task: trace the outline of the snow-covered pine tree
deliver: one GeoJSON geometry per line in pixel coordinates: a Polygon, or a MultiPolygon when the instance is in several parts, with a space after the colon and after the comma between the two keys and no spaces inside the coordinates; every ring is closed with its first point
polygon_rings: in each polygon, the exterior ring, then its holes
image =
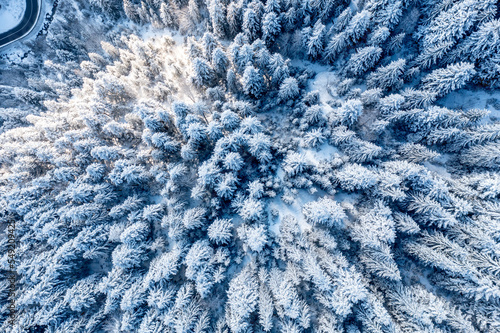
{"type": "Polygon", "coordinates": [[[245,93],[251,97],[256,98],[260,98],[265,91],[264,80],[262,76],[256,68],[249,64],[245,68],[242,79],[242,83],[245,93]]]}
{"type": "Polygon", "coordinates": [[[403,84],[403,79],[406,66],[406,59],[400,59],[391,62],[386,66],[381,67],[377,68],[377,70],[370,74],[367,80],[367,87],[369,88],[392,89],[399,89],[403,84]]]}
{"type": "Polygon", "coordinates": [[[223,3],[219,0],[210,0],[208,8],[210,15],[210,19],[212,24],[212,28],[215,35],[220,38],[225,38],[226,36],[227,25],[225,7],[223,3]]]}
{"type": "Polygon", "coordinates": [[[324,25],[319,19],[315,24],[311,32],[311,34],[306,43],[307,47],[307,54],[310,58],[315,59],[319,58],[323,54],[324,42],[326,30],[324,25]]]}
{"type": "Polygon", "coordinates": [[[454,90],[462,88],[477,74],[474,68],[474,64],[463,62],[458,63],[449,65],[445,68],[436,69],[422,79],[422,86],[425,90],[436,93],[439,96],[443,96],[454,90]]]}
{"type": "Polygon", "coordinates": [[[374,67],[380,59],[382,55],[383,50],[379,47],[372,46],[368,46],[363,48],[358,49],[355,54],[352,55],[347,63],[346,67],[346,71],[355,75],[359,75],[364,73],[374,67]]]}
{"type": "Polygon", "coordinates": [[[278,16],[275,12],[272,11],[266,14],[265,14],[262,20],[262,38],[268,45],[272,45],[277,37],[281,31],[281,27],[278,16]]]}

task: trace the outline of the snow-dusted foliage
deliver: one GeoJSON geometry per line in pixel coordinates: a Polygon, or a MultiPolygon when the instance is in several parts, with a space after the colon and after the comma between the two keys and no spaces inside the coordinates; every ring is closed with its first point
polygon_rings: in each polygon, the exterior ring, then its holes
{"type": "Polygon", "coordinates": [[[29,37],[16,56],[9,52],[0,59],[0,306],[0,332],[242,332],[392,332],[500,332],[500,91],[500,27],[497,1],[327,0],[158,0],[60,1],[38,37],[29,37]]]}

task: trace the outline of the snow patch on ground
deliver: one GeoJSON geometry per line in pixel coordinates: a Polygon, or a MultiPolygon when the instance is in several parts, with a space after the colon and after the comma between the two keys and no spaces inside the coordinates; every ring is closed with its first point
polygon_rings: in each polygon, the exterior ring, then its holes
{"type": "Polygon", "coordinates": [[[426,162],[423,164],[428,170],[437,174],[445,179],[451,179],[453,178],[451,174],[447,170],[446,166],[448,162],[451,158],[452,156],[449,154],[442,154],[431,162],[426,162]]]}
{"type": "MultiPolygon", "coordinates": [[[[279,228],[282,220],[285,216],[290,215],[294,217],[297,220],[302,231],[312,228],[306,221],[302,212],[302,208],[305,203],[315,200],[317,196],[314,196],[305,191],[301,190],[294,201],[291,206],[287,204],[282,200],[281,196],[272,199],[267,206],[270,218],[269,225],[269,229],[275,236],[279,236],[280,233],[279,228]],[[278,212],[278,216],[273,216],[272,211],[278,212]]],[[[277,171],[277,175],[283,182],[284,174],[283,170],[280,166],[277,171]]]]}
{"type": "Polygon", "coordinates": [[[0,0],[0,33],[5,32],[15,27],[21,21],[24,14],[26,8],[26,4],[24,0],[0,0]]]}
{"type": "MultiPolygon", "coordinates": [[[[332,72],[324,71],[319,71],[322,69],[318,67],[317,71],[318,73],[314,79],[309,81],[308,90],[315,90],[319,91],[320,95],[320,100],[322,103],[326,103],[329,101],[333,100],[332,94],[336,94],[334,86],[335,87],[339,80],[336,74],[332,72]]],[[[321,68],[324,70],[326,68],[321,68]]]]}
{"type": "Polygon", "coordinates": [[[298,152],[304,154],[305,159],[311,164],[317,167],[321,161],[328,160],[333,157],[341,155],[340,151],[335,147],[327,143],[323,143],[318,149],[302,149],[298,152]]]}
{"type": "Polygon", "coordinates": [[[462,89],[450,93],[444,98],[437,102],[439,104],[450,109],[460,109],[464,110],[473,109],[485,109],[490,111],[489,118],[490,121],[500,121],[500,90],[480,90],[478,91],[462,89]]]}
{"type": "Polygon", "coordinates": [[[442,165],[432,164],[434,163],[425,162],[424,165],[428,170],[434,172],[442,177],[446,179],[450,179],[452,178],[451,174],[447,171],[446,167],[442,165]]]}
{"type": "Polygon", "coordinates": [[[270,201],[269,206],[268,206],[270,210],[277,210],[279,213],[276,220],[270,223],[269,230],[277,236],[280,234],[279,229],[281,222],[285,216],[289,215],[294,217],[298,222],[300,228],[303,233],[305,230],[309,230],[312,228],[310,224],[306,222],[305,218],[302,212],[302,207],[308,202],[316,200],[318,196],[314,195],[314,196],[303,190],[300,190],[296,198],[291,205],[285,204],[281,198],[276,198],[270,201]]]}
{"type": "Polygon", "coordinates": [[[320,94],[320,102],[325,103],[339,98],[336,92],[336,87],[340,80],[337,74],[331,71],[331,67],[322,65],[304,60],[299,60],[295,59],[291,61],[291,65],[302,68],[312,71],[316,73],[315,78],[308,80],[306,91],[312,91],[317,90],[320,94]]]}

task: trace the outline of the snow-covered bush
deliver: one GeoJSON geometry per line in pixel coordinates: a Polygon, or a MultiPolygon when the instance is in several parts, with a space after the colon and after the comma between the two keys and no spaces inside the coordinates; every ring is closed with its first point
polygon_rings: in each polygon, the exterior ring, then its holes
{"type": "Polygon", "coordinates": [[[344,220],[347,219],[347,216],[342,208],[338,203],[331,199],[327,198],[322,198],[317,201],[311,202],[304,205],[303,209],[303,213],[307,221],[313,224],[323,224],[330,227],[342,228],[344,224],[344,220]]]}

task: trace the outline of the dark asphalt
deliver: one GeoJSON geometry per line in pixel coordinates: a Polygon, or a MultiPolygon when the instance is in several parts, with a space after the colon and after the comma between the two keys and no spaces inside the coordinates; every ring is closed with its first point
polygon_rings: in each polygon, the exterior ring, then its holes
{"type": "Polygon", "coordinates": [[[39,8],[38,0],[26,0],[26,10],[22,19],[20,23],[14,28],[4,33],[0,34],[0,47],[1,47],[10,42],[16,40],[24,35],[31,30],[31,28],[36,24],[39,8]]]}

